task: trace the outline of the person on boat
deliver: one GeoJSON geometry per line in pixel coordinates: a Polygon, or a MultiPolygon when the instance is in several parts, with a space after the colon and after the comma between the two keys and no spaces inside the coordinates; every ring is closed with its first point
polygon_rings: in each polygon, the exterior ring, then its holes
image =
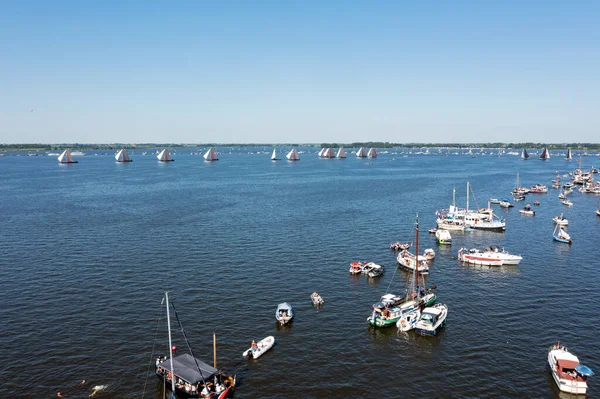
{"type": "Polygon", "coordinates": [[[254,350],[258,349],[258,345],[256,344],[255,340],[252,340],[251,347],[254,350]]]}

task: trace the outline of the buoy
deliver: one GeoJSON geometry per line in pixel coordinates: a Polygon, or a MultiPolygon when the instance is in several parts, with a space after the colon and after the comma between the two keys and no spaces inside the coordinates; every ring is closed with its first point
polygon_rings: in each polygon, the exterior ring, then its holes
{"type": "Polygon", "coordinates": [[[441,243],[444,243],[444,240],[442,239],[441,238],[439,242],[441,243]]]}
{"type": "Polygon", "coordinates": [[[176,352],[176,348],[177,349],[175,345],[172,346],[172,351],[175,352],[176,352]]]}

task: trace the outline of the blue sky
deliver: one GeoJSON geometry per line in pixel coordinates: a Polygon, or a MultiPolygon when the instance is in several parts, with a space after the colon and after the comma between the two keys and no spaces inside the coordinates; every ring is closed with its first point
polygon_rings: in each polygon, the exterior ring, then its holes
{"type": "Polygon", "coordinates": [[[241,1],[211,3],[207,1],[171,2],[133,1],[22,1],[3,2],[0,18],[0,143],[42,142],[122,143],[151,142],[219,143],[238,142],[286,143],[376,141],[405,142],[470,142],[475,141],[598,142],[600,91],[600,2],[504,1],[441,2],[241,1]]]}

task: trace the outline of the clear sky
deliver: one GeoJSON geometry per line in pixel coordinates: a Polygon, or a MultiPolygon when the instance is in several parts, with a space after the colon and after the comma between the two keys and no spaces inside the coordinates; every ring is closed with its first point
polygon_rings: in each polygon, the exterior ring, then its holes
{"type": "Polygon", "coordinates": [[[491,142],[495,141],[574,142],[600,142],[600,1],[335,1],[86,1],[6,0],[0,8],[0,143],[62,142],[99,143],[175,142],[194,143],[260,142],[281,143],[375,141],[406,142],[491,142]]]}

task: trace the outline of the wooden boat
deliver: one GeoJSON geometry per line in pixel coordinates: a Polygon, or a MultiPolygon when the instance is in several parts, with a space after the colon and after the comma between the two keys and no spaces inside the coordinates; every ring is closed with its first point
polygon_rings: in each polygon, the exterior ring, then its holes
{"type": "Polygon", "coordinates": [[[377,153],[374,147],[373,147],[369,149],[367,156],[369,158],[377,158],[377,153]]]}
{"type": "Polygon", "coordinates": [[[571,246],[572,242],[570,235],[566,232],[562,226],[557,224],[554,231],[553,235],[553,239],[556,241],[569,244],[571,246]]]}
{"type": "Polygon", "coordinates": [[[560,391],[567,392],[573,394],[579,394],[584,395],[587,391],[587,381],[588,377],[594,375],[593,371],[588,367],[580,364],[578,357],[576,356],[558,342],[557,344],[551,346],[548,351],[548,363],[554,379],[560,391]]]}
{"type": "Polygon", "coordinates": [[[345,159],[346,157],[346,153],[343,147],[340,147],[338,150],[336,157],[339,159],[345,159]]]}
{"type": "Polygon", "coordinates": [[[294,317],[294,313],[293,309],[291,305],[285,302],[280,304],[279,304],[275,313],[276,320],[282,324],[280,325],[285,325],[292,321],[293,317],[294,317]]]}
{"type": "Polygon", "coordinates": [[[361,148],[357,151],[356,156],[359,158],[366,158],[367,156],[366,152],[365,151],[364,147],[359,147],[361,148]]]}
{"type": "Polygon", "coordinates": [[[157,156],[157,157],[160,162],[170,162],[174,161],[171,157],[169,153],[168,149],[164,148],[157,156]]]}
{"type": "Polygon", "coordinates": [[[121,149],[115,156],[116,162],[120,162],[124,163],[128,162],[132,162],[132,161],[127,152],[125,149],[121,149]]]}
{"type": "Polygon", "coordinates": [[[78,161],[73,160],[69,149],[67,149],[64,151],[58,157],[58,162],[62,164],[65,164],[78,163],[78,161]]]}
{"type": "Polygon", "coordinates": [[[311,300],[314,306],[315,305],[322,305],[324,302],[323,298],[316,292],[313,292],[311,295],[311,300]]]}
{"type": "Polygon", "coordinates": [[[297,150],[294,147],[286,156],[287,160],[290,161],[299,161],[299,158],[297,150]]]}
{"type": "Polygon", "coordinates": [[[210,162],[219,160],[216,156],[215,149],[212,147],[207,150],[207,151],[203,156],[204,160],[210,162]]]}
{"type": "Polygon", "coordinates": [[[276,150],[274,147],[273,152],[271,158],[272,161],[278,161],[282,159],[278,158],[277,159],[276,150]]]}
{"type": "Polygon", "coordinates": [[[447,305],[441,304],[436,304],[431,307],[428,307],[423,310],[419,320],[415,325],[415,329],[417,333],[425,335],[436,335],[446,323],[448,309],[447,305]]]}
{"type": "Polygon", "coordinates": [[[273,336],[269,336],[256,343],[253,340],[251,347],[247,350],[243,352],[243,357],[257,359],[265,353],[272,348],[275,342],[275,338],[273,336]]]}
{"type": "MultiPolygon", "coordinates": [[[[176,394],[184,397],[201,398],[205,399],[212,398],[224,399],[233,397],[235,386],[235,376],[231,376],[219,371],[216,367],[216,355],[214,361],[214,367],[212,367],[201,360],[194,357],[184,332],[184,337],[188,348],[192,354],[186,354],[174,356],[174,348],[171,337],[171,329],[168,293],[165,293],[170,356],[160,356],[156,359],[155,366],[155,373],[158,378],[165,383],[166,387],[171,389],[173,399],[176,394]]],[[[177,316],[177,312],[172,304],[171,305],[177,316]]],[[[182,331],[184,330],[176,317],[182,331]]],[[[214,353],[216,354],[216,343],[214,349],[214,353]]]]}
{"type": "Polygon", "coordinates": [[[429,274],[429,267],[427,262],[422,256],[418,256],[418,262],[416,256],[407,250],[404,250],[397,255],[397,262],[400,267],[408,271],[418,270],[418,273],[423,274],[429,274]]]}

